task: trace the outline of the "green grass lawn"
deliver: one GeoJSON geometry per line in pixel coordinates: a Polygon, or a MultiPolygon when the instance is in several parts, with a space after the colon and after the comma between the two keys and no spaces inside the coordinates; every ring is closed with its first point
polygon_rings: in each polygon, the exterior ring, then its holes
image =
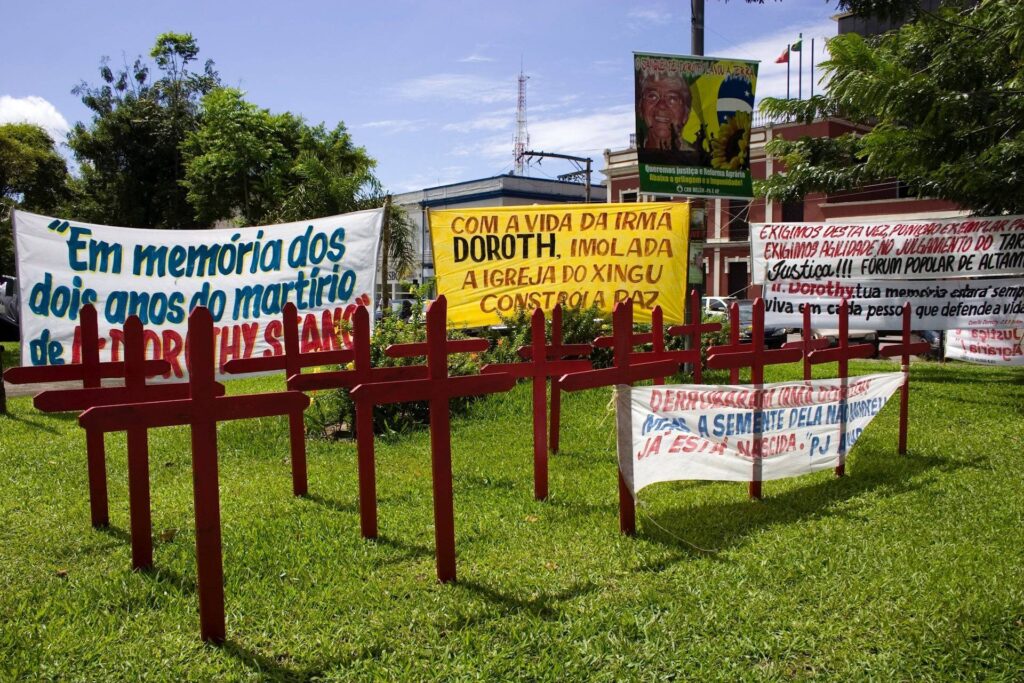
{"type": "MultiPolygon", "coordinates": [[[[551,500],[532,501],[529,386],[479,401],[469,417],[452,421],[459,582],[440,586],[435,579],[428,433],[377,440],[380,540],[359,538],[354,443],[311,439],[309,446],[310,497],[291,497],[284,418],[222,424],[219,435],[228,643],[217,648],[198,639],[190,462],[186,429],[151,432],[155,572],[130,572],[124,436],[107,436],[112,528],[90,529],[83,435],[73,415],[40,415],[26,398],[10,400],[11,415],[0,419],[0,679],[314,680],[660,680],[665,679],[1024,680],[1024,371],[921,363],[913,365],[909,456],[896,456],[898,401],[894,398],[856,444],[843,480],[827,472],[765,483],[765,501],[748,502],[745,484],[693,482],[660,484],[642,491],[636,539],[618,534],[614,418],[607,413],[607,389],[565,397],[561,453],[551,459],[551,500]]],[[[277,389],[279,379],[233,381],[232,394],[277,389]]],[[[795,365],[770,371],[768,380],[796,379],[800,370],[795,365]]],[[[854,374],[894,368],[889,362],[859,362],[854,374]]],[[[815,368],[825,377],[835,366],[815,368]]]]}

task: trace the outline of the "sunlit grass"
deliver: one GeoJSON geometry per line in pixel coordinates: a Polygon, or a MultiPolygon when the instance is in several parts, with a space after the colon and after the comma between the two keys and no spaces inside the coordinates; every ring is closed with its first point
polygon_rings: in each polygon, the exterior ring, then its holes
{"type": "MultiPolygon", "coordinates": [[[[892,400],[856,444],[843,480],[825,472],[765,484],[765,501],[749,502],[743,484],[690,482],[657,485],[642,491],[637,538],[618,535],[613,417],[607,413],[608,390],[565,396],[561,453],[551,458],[551,500],[533,502],[528,386],[479,401],[468,417],[453,420],[453,454],[459,582],[438,586],[434,570],[429,438],[425,431],[376,444],[381,539],[359,538],[354,443],[309,440],[310,497],[292,497],[284,419],[222,423],[219,436],[228,644],[204,647],[198,637],[188,430],[175,428],[150,433],[156,571],[130,572],[124,436],[107,436],[112,528],[90,529],[82,433],[72,415],[40,415],[26,398],[10,400],[11,415],[0,419],[0,678],[106,680],[406,679],[561,680],[811,678],[842,680],[968,679],[1019,680],[1024,672],[1024,602],[1021,473],[1024,468],[1024,370],[914,364],[909,456],[896,455],[898,404],[892,400]]],[[[231,394],[277,389],[281,380],[266,378],[231,383],[231,394]]],[[[891,363],[854,363],[855,374],[895,368],[891,363]]],[[[797,378],[798,367],[773,368],[768,380],[797,378]]]]}

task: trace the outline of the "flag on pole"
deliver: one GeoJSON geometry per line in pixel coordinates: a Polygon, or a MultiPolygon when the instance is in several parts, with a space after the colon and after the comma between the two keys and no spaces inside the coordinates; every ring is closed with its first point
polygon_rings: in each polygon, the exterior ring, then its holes
{"type": "Polygon", "coordinates": [[[783,53],[775,60],[775,63],[788,63],[789,61],[790,48],[791,47],[787,46],[783,53]]]}
{"type": "Polygon", "coordinates": [[[790,50],[800,52],[802,48],[802,36],[796,43],[792,44],[790,50]]]}

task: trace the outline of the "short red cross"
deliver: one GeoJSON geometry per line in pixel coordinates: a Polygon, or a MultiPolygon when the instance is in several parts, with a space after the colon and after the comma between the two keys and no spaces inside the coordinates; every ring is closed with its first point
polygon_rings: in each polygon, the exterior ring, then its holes
{"type": "MultiPolygon", "coordinates": [[[[231,359],[224,366],[224,373],[239,374],[285,370],[286,385],[289,390],[301,390],[293,383],[293,378],[299,377],[303,368],[347,363],[353,359],[353,350],[345,349],[300,353],[299,324],[297,309],[294,303],[288,301],[283,308],[284,355],[231,359]]],[[[305,440],[305,427],[302,412],[289,414],[289,427],[293,490],[295,496],[305,496],[308,491],[308,482],[305,440]]]]}
{"type": "MultiPolygon", "coordinates": [[[[131,315],[124,324],[124,353],[125,385],[121,387],[102,387],[44,391],[35,397],[34,404],[39,410],[46,412],[85,411],[92,407],[173,400],[189,397],[189,386],[183,383],[146,385],[146,375],[162,374],[161,363],[170,369],[170,364],[165,361],[146,361],[144,330],[139,318],[131,315]]],[[[148,437],[146,428],[132,425],[127,430],[127,447],[129,502],[132,556],[133,569],[150,568],[153,564],[148,452],[148,437]]],[[[215,392],[223,396],[223,386],[218,384],[215,392]]],[[[103,438],[102,432],[96,432],[101,443],[103,438]]]]}
{"type": "MultiPolygon", "coordinates": [[[[663,317],[661,306],[657,306],[652,310],[651,331],[644,333],[632,333],[629,339],[630,347],[651,344],[652,351],[630,351],[630,363],[640,364],[658,361],[670,360],[674,362],[673,370],[669,374],[677,372],[680,364],[692,361],[692,353],[687,350],[666,350],[663,317]]],[[[595,339],[592,344],[598,348],[614,348],[616,336],[603,336],[595,339]]],[[[658,385],[663,385],[666,379],[662,376],[653,378],[653,384],[658,385]]]]}
{"type": "Polygon", "coordinates": [[[548,495],[547,428],[546,422],[547,402],[547,377],[559,377],[565,374],[591,367],[590,362],[586,360],[549,360],[548,355],[550,347],[545,346],[546,339],[544,314],[540,308],[536,308],[531,319],[531,345],[522,347],[519,351],[529,349],[530,361],[521,363],[505,363],[488,365],[482,368],[482,373],[506,372],[518,378],[532,377],[532,392],[535,496],[536,500],[545,500],[548,495]]]}
{"type": "Polygon", "coordinates": [[[700,293],[696,290],[691,290],[690,297],[690,322],[686,324],[668,327],[667,333],[672,336],[688,336],[689,355],[685,361],[693,364],[693,380],[695,384],[702,384],[702,359],[701,355],[702,337],[703,333],[721,331],[721,323],[717,322],[703,323],[700,302],[700,293]]]}
{"type": "Polygon", "coordinates": [[[811,352],[820,349],[824,349],[829,347],[829,340],[824,338],[814,340],[811,325],[811,310],[810,306],[805,304],[803,307],[803,323],[801,339],[800,341],[786,343],[781,347],[788,349],[792,348],[801,349],[803,356],[803,377],[805,381],[812,379],[812,363],[810,359],[811,352]]]}
{"type": "Polygon", "coordinates": [[[213,321],[207,308],[195,308],[190,316],[188,336],[189,398],[175,400],[95,407],[82,414],[79,419],[82,426],[103,432],[127,430],[132,427],[150,428],[188,424],[191,428],[192,462],[196,531],[197,571],[201,636],[204,641],[223,642],[225,637],[224,598],[217,460],[217,423],[221,421],[282,415],[305,410],[310,400],[301,393],[292,391],[252,395],[218,396],[214,360],[213,321]]]}
{"type": "MultiPolygon", "coordinates": [[[[98,332],[98,316],[95,308],[92,304],[82,307],[79,314],[80,322],[79,334],[81,346],[81,363],[45,366],[26,366],[8,369],[4,374],[4,379],[13,384],[28,384],[64,381],[82,381],[82,388],[100,388],[102,379],[125,377],[125,363],[121,361],[100,362],[99,353],[105,340],[100,340],[98,332]]],[[[103,433],[86,429],[86,443],[91,522],[94,527],[106,527],[109,523],[105,457],[103,433]]],[[[162,360],[152,360],[145,363],[145,375],[152,376],[168,372],[171,364],[162,360]]]]}
{"type": "MultiPolygon", "coordinates": [[[[763,410],[763,400],[764,366],[794,362],[800,360],[802,353],[800,349],[784,349],[766,350],[764,346],[764,299],[758,298],[753,302],[751,344],[728,347],[719,347],[709,350],[708,364],[710,368],[722,369],[726,368],[737,369],[750,366],[751,372],[751,383],[755,389],[754,425],[762,425],[760,415],[763,410]]],[[[763,463],[762,458],[762,433],[758,430],[753,433],[752,464],[752,478],[749,483],[748,492],[750,498],[759,500],[762,496],[761,485],[763,463]]]]}
{"type": "MultiPolygon", "coordinates": [[[[647,363],[634,364],[631,348],[635,337],[633,330],[632,299],[628,299],[617,304],[613,313],[614,364],[611,368],[595,369],[564,375],[560,381],[564,390],[573,391],[607,386],[630,385],[635,382],[673,374],[679,366],[675,360],[659,360],[647,363]]],[[[630,535],[635,534],[635,503],[620,470],[618,474],[620,519],[620,532],[630,535]]]]}
{"type": "Polygon", "coordinates": [[[838,375],[841,382],[841,412],[839,450],[839,461],[835,469],[836,476],[843,476],[845,472],[845,460],[847,453],[846,406],[849,372],[848,365],[849,359],[870,358],[875,354],[875,346],[871,344],[865,344],[849,345],[849,311],[847,299],[843,298],[839,310],[839,338],[837,347],[814,350],[807,355],[805,362],[812,365],[830,362],[838,362],[838,375]]]}
{"type": "Polygon", "coordinates": [[[427,342],[390,346],[386,353],[394,357],[427,356],[428,378],[357,385],[352,392],[353,398],[371,405],[428,400],[429,404],[437,577],[442,582],[455,581],[456,573],[449,402],[451,398],[506,391],[514,386],[515,378],[507,373],[454,377],[448,376],[448,355],[455,352],[486,350],[488,342],[482,339],[448,340],[446,334],[447,304],[445,296],[439,296],[426,312],[427,342]]]}
{"type": "MultiPolygon", "coordinates": [[[[304,391],[331,389],[407,379],[423,379],[427,377],[427,368],[423,366],[391,367],[372,368],[371,363],[371,351],[369,313],[365,306],[359,305],[352,317],[352,339],[353,369],[310,374],[294,374],[289,377],[289,388],[304,391]]],[[[376,538],[378,534],[375,473],[373,404],[354,397],[355,408],[361,535],[365,538],[376,538]]]]}
{"type": "Polygon", "coordinates": [[[926,341],[911,343],[911,308],[909,302],[906,302],[903,307],[902,343],[890,345],[880,348],[879,355],[886,357],[900,356],[904,380],[901,387],[899,444],[898,451],[900,455],[905,455],[907,451],[907,439],[909,400],[909,378],[910,356],[929,352],[930,346],[926,341]]]}
{"type": "MultiPolygon", "coordinates": [[[[551,335],[551,344],[545,347],[545,356],[548,361],[563,360],[573,357],[589,357],[593,350],[592,344],[563,344],[563,310],[561,304],[556,304],[552,312],[551,335]]],[[[560,423],[561,389],[558,375],[551,375],[551,405],[549,449],[553,453],[557,453],[559,449],[560,423]]],[[[524,360],[530,360],[532,356],[532,347],[524,346],[517,351],[524,360]]]]}

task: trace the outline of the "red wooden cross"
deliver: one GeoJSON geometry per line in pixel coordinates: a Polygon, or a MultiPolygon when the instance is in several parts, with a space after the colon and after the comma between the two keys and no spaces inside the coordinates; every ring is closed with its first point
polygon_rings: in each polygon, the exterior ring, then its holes
{"type": "MultiPolygon", "coordinates": [[[[634,363],[631,348],[636,336],[633,332],[632,300],[628,299],[617,304],[613,313],[614,365],[608,368],[587,370],[563,376],[560,381],[564,390],[571,391],[617,385],[630,385],[635,382],[673,374],[678,369],[678,363],[673,360],[659,360],[647,363],[634,363]]],[[[629,535],[634,535],[636,530],[635,513],[635,502],[620,471],[618,471],[620,522],[620,532],[629,535]]]]}
{"type": "Polygon", "coordinates": [[[132,427],[150,428],[188,424],[191,428],[192,462],[196,533],[197,572],[201,636],[204,641],[223,642],[225,635],[223,578],[217,459],[217,423],[221,421],[282,415],[305,410],[310,400],[298,391],[251,395],[217,396],[214,359],[213,320],[207,308],[195,308],[190,316],[188,338],[189,398],[175,400],[95,407],[82,414],[78,420],[83,426],[105,432],[126,430],[132,427]]]}
{"type": "MultiPolygon", "coordinates": [[[[679,370],[679,364],[692,361],[692,354],[687,350],[666,350],[663,317],[661,306],[657,306],[652,310],[651,331],[644,333],[631,333],[629,339],[630,347],[648,344],[652,345],[652,351],[630,351],[630,362],[637,364],[671,360],[675,363],[672,370],[669,374],[673,374],[679,370]]],[[[595,338],[593,345],[598,348],[615,348],[617,329],[612,336],[604,336],[595,338]]],[[[665,381],[663,376],[653,377],[653,384],[658,385],[663,385],[665,381]]]]}
{"type": "Polygon", "coordinates": [[[848,360],[859,358],[871,358],[875,353],[875,346],[871,344],[865,344],[849,345],[849,313],[847,300],[843,297],[839,312],[839,339],[837,347],[814,350],[807,355],[805,362],[812,365],[830,362],[838,362],[838,372],[841,383],[841,411],[839,450],[839,461],[835,469],[836,476],[843,476],[845,472],[845,460],[848,448],[847,442],[846,417],[846,408],[848,381],[848,360]]]}
{"type": "Polygon", "coordinates": [[[448,340],[446,336],[447,302],[444,296],[439,296],[426,312],[427,342],[395,345],[386,350],[391,357],[427,356],[428,377],[424,379],[410,379],[359,385],[351,392],[354,399],[363,400],[369,405],[428,400],[429,405],[437,578],[442,582],[455,581],[456,573],[449,400],[455,397],[507,391],[514,386],[515,378],[507,373],[454,377],[448,376],[448,355],[457,352],[486,350],[488,342],[482,339],[448,340]]]}
{"type": "Polygon", "coordinates": [[[530,377],[533,381],[532,388],[535,499],[544,501],[548,495],[547,428],[546,422],[547,402],[546,386],[548,377],[559,377],[565,374],[591,367],[589,360],[548,360],[549,347],[546,347],[545,321],[543,311],[536,307],[531,319],[531,346],[519,350],[529,349],[532,360],[522,363],[508,363],[487,365],[482,368],[482,373],[495,373],[506,372],[518,378],[530,377]]]}
{"type": "MultiPolygon", "coordinates": [[[[754,424],[759,426],[763,423],[760,415],[763,411],[763,399],[764,367],[768,365],[794,362],[801,358],[802,352],[798,349],[786,349],[766,350],[764,346],[764,301],[758,297],[753,303],[751,340],[750,344],[731,347],[718,347],[709,351],[708,367],[721,369],[726,368],[737,369],[749,366],[751,370],[751,383],[755,388],[754,424]]],[[[762,432],[758,430],[753,433],[752,464],[752,478],[749,483],[748,494],[751,499],[762,499],[762,432]]]]}
{"type": "Polygon", "coordinates": [[[904,379],[901,389],[900,412],[899,455],[905,455],[907,451],[907,440],[909,397],[909,380],[910,356],[925,353],[930,349],[929,343],[923,341],[914,343],[910,341],[911,329],[911,310],[909,302],[905,302],[903,309],[903,326],[901,343],[880,348],[879,355],[886,357],[901,356],[901,362],[904,379]]]}
{"type": "MultiPolygon", "coordinates": [[[[552,312],[551,337],[551,344],[545,347],[545,356],[548,361],[564,360],[570,357],[589,357],[593,350],[592,344],[563,344],[563,327],[562,323],[563,311],[561,304],[556,304],[552,312]]],[[[558,376],[554,374],[551,378],[551,407],[549,448],[552,453],[557,453],[559,449],[561,393],[561,387],[558,376]]],[[[532,346],[523,346],[518,351],[521,358],[529,361],[532,357],[532,346]]]]}
{"type": "MultiPolygon", "coordinates": [[[[4,379],[13,384],[29,384],[65,381],[82,381],[82,388],[97,388],[101,386],[101,379],[125,377],[125,363],[121,361],[100,362],[99,353],[105,341],[99,338],[97,312],[92,304],[82,307],[79,313],[80,323],[79,334],[81,346],[81,356],[80,363],[44,366],[26,366],[8,369],[4,374],[4,379]]],[[[109,525],[109,520],[105,457],[103,433],[86,429],[87,470],[90,501],[91,522],[94,527],[104,527],[109,525]]],[[[170,364],[161,360],[152,360],[145,363],[145,375],[152,376],[169,372],[170,364]]]]}
{"type": "MultiPolygon", "coordinates": [[[[293,378],[300,376],[302,368],[348,363],[354,356],[352,349],[331,350],[301,353],[299,337],[299,320],[295,303],[287,302],[283,309],[284,354],[230,360],[224,366],[224,373],[240,374],[284,370],[288,390],[300,390],[294,385],[293,378]]],[[[289,413],[289,429],[293,487],[293,495],[304,496],[308,491],[308,483],[303,413],[289,413]]]]}
{"type": "MultiPolygon", "coordinates": [[[[748,352],[753,350],[752,343],[740,344],[740,335],[739,310],[738,303],[733,302],[729,307],[729,343],[725,345],[721,345],[709,347],[707,351],[708,359],[713,355],[738,352],[748,352]]],[[[739,382],[739,372],[740,366],[730,367],[730,377],[729,381],[730,385],[737,385],[739,382]]]]}
{"type": "Polygon", "coordinates": [[[700,302],[700,293],[696,290],[691,290],[690,297],[690,323],[668,327],[667,333],[672,336],[687,336],[690,356],[685,362],[693,363],[693,380],[695,384],[702,384],[702,359],[701,355],[702,335],[707,332],[721,331],[721,322],[703,323],[700,302]]]}
{"type": "MultiPolygon", "coordinates": [[[[294,374],[289,377],[289,388],[304,391],[331,389],[407,379],[426,379],[428,369],[424,366],[388,367],[371,368],[371,351],[369,313],[366,307],[360,305],[352,316],[352,337],[353,369],[312,374],[294,374]]],[[[376,495],[373,414],[373,404],[354,397],[355,408],[361,535],[365,538],[376,538],[378,534],[376,495]]]]}
{"type": "Polygon", "coordinates": [[[785,343],[781,348],[796,348],[801,350],[803,355],[803,377],[805,381],[812,379],[812,363],[810,359],[811,352],[820,349],[824,349],[829,347],[829,340],[825,338],[815,339],[813,337],[811,325],[811,310],[810,305],[803,304],[803,322],[801,340],[799,341],[785,343]]]}
{"type": "MultiPolygon", "coordinates": [[[[161,374],[170,368],[168,361],[145,361],[144,329],[138,316],[130,316],[124,324],[125,382],[124,387],[99,387],[44,391],[34,398],[35,407],[44,412],[85,411],[92,407],[171,400],[186,398],[189,394],[189,386],[183,383],[146,385],[146,375],[161,374]],[[167,368],[161,370],[161,363],[167,368]]],[[[144,569],[153,566],[148,453],[148,437],[146,428],[132,425],[127,430],[127,454],[132,563],[133,569],[144,569]]],[[[223,386],[218,384],[216,388],[217,395],[224,395],[223,386]]],[[[95,430],[101,443],[103,433],[95,430]]]]}

